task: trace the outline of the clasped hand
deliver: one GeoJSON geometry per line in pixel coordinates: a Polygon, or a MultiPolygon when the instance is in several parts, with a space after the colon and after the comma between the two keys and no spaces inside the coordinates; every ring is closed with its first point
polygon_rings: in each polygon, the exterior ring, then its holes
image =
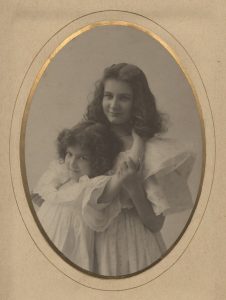
{"type": "Polygon", "coordinates": [[[139,163],[135,163],[130,157],[125,160],[126,161],[121,162],[121,163],[116,173],[116,174],[126,190],[133,188],[137,183],[139,181],[139,177],[138,172],[140,168],[140,164],[139,163]]]}

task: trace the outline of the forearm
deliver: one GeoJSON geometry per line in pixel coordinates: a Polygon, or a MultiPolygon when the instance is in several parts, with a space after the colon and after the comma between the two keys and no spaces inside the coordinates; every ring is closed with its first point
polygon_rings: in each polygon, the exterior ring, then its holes
{"type": "Polygon", "coordinates": [[[130,151],[130,157],[137,166],[141,161],[142,161],[144,153],[145,142],[143,138],[142,138],[133,131],[133,143],[132,147],[130,151]]]}
{"type": "Polygon", "coordinates": [[[153,232],[157,232],[158,231],[162,228],[164,221],[165,217],[161,214],[157,216],[155,214],[151,203],[147,198],[143,187],[140,181],[138,179],[136,182],[130,185],[127,185],[126,189],[130,197],[133,202],[139,216],[143,224],[149,229],[153,232]]]}
{"type": "Polygon", "coordinates": [[[121,185],[118,177],[116,174],[112,176],[111,177],[107,184],[106,185],[104,190],[102,194],[99,198],[97,202],[100,203],[109,203],[114,200],[117,195],[118,197],[119,191],[120,193],[121,185]]]}

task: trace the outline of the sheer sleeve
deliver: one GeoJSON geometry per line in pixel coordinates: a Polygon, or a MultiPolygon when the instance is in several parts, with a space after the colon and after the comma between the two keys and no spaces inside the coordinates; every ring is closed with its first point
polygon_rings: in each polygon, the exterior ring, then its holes
{"type": "Polygon", "coordinates": [[[98,203],[98,200],[104,190],[106,185],[111,178],[111,176],[99,176],[90,180],[88,185],[84,194],[83,205],[82,212],[84,220],[91,229],[95,231],[104,231],[108,227],[115,217],[119,214],[121,210],[121,206],[119,200],[117,199],[109,203],[98,203]]]}
{"type": "Polygon", "coordinates": [[[152,204],[153,208],[154,211],[156,215],[160,215],[161,213],[165,213],[169,208],[170,207],[163,189],[154,176],[152,176],[146,180],[145,183],[145,189],[148,200],[150,200],[152,204]]]}
{"type": "Polygon", "coordinates": [[[68,170],[67,169],[64,163],[59,163],[58,161],[55,161],[51,162],[48,168],[45,172],[41,177],[32,192],[33,194],[37,194],[41,196],[45,201],[54,201],[57,192],[60,186],[66,182],[70,179],[68,170]]]}
{"type": "Polygon", "coordinates": [[[163,176],[172,172],[172,171],[176,171],[186,178],[188,177],[192,169],[195,158],[194,151],[190,145],[181,145],[177,143],[172,139],[166,139],[154,138],[146,143],[145,150],[144,160],[143,175],[145,179],[153,175],[163,176]]]}
{"type": "Polygon", "coordinates": [[[154,211],[157,215],[161,213],[168,214],[192,208],[193,204],[191,195],[187,181],[189,175],[192,169],[195,158],[194,152],[191,149],[191,147],[178,145],[175,141],[168,139],[153,139],[153,141],[147,143],[145,153],[143,170],[144,184],[145,189],[148,199],[152,202],[154,211]]]}

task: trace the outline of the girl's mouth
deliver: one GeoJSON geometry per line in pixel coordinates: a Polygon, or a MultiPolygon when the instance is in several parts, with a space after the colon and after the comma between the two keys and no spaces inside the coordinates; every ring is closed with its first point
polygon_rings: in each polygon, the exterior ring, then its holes
{"type": "Polygon", "coordinates": [[[68,169],[73,173],[77,173],[75,174],[79,173],[79,170],[73,169],[68,169]]]}
{"type": "Polygon", "coordinates": [[[108,113],[112,116],[118,116],[122,114],[119,112],[110,112],[108,113]]]}

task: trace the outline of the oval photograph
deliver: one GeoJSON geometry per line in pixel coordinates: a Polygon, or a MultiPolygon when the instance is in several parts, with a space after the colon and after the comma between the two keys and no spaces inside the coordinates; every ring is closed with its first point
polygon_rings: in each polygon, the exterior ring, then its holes
{"type": "Polygon", "coordinates": [[[119,278],[135,275],[148,269],[165,257],[181,239],[192,218],[201,191],[203,174],[205,165],[205,143],[202,117],[194,89],[178,60],[159,38],[131,24],[124,25],[110,24],[90,27],[70,37],[55,51],[37,76],[34,92],[28,100],[23,119],[24,135],[21,139],[24,151],[21,155],[25,172],[22,176],[30,195],[27,199],[38,227],[49,244],[65,261],[80,270],[94,276],[119,278]]]}

